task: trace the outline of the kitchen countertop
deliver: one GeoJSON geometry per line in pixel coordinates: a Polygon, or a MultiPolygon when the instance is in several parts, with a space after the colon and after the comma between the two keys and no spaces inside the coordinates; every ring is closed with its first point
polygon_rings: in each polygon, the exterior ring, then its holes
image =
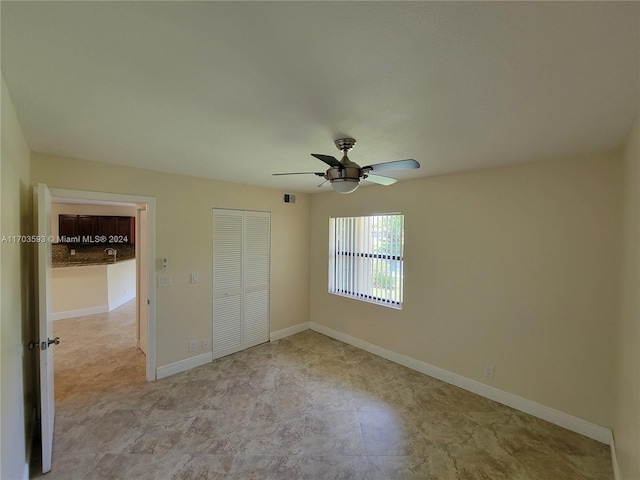
{"type": "Polygon", "coordinates": [[[112,265],[116,263],[120,264],[120,263],[128,261],[135,260],[135,258],[122,258],[124,259],[119,259],[115,262],[107,260],[103,261],[90,260],[84,261],[78,261],[52,262],[52,268],[78,267],[101,266],[112,265]]]}

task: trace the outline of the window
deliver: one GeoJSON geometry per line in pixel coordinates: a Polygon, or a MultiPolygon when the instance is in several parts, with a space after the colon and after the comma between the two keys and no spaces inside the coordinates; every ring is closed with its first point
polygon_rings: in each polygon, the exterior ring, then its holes
{"type": "Polygon", "coordinates": [[[400,309],[402,305],[403,283],[404,216],[400,214],[381,215],[354,217],[338,217],[330,219],[329,292],[336,294],[400,309]]]}

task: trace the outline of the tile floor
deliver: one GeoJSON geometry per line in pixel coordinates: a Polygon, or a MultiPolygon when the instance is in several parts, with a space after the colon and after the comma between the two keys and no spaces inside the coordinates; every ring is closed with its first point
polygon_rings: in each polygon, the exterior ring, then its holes
{"type": "MultiPolygon", "coordinates": [[[[55,334],[63,339],[55,354],[57,412],[52,471],[42,478],[51,479],[324,479],[497,479],[524,480],[613,479],[609,447],[385,360],[312,331],[308,331],[217,360],[212,363],[153,383],[144,382],[144,357],[132,347],[134,301],[109,314],[55,321],[55,334]]],[[[32,479],[41,476],[34,466],[32,479]]]]}

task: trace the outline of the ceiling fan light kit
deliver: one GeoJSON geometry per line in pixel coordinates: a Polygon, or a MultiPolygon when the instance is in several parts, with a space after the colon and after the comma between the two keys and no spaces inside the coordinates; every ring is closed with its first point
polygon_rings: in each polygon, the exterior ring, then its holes
{"type": "Polygon", "coordinates": [[[332,188],[339,193],[346,194],[354,192],[359,186],[359,180],[349,179],[334,179],[331,183],[332,188]]]}
{"type": "Polygon", "coordinates": [[[347,152],[355,146],[356,140],[348,137],[335,140],[336,147],[343,152],[343,157],[339,162],[334,156],[319,154],[310,154],[331,167],[325,172],[306,172],[274,174],[275,175],[310,174],[323,177],[330,182],[333,189],[340,193],[346,194],[354,192],[358,188],[360,180],[367,180],[374,183],[386,186],[395,183],[396,179],[375,174],[369,175],[373,172],[391,170],[412,169],[419,168],[420,164],[415,159],[410,159],[387,162],[361,167],[347,157],[347,152]]]}

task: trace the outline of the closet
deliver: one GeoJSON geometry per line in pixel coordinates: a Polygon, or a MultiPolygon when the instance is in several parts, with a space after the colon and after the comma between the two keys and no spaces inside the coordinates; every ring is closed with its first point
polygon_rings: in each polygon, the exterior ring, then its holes
{"type": "Polygon", "coordinates": [[[269,281],[270,259],[270,212],[221,209],[213,208],[213,359],[218,358],[269,341],[269,281]]]}

